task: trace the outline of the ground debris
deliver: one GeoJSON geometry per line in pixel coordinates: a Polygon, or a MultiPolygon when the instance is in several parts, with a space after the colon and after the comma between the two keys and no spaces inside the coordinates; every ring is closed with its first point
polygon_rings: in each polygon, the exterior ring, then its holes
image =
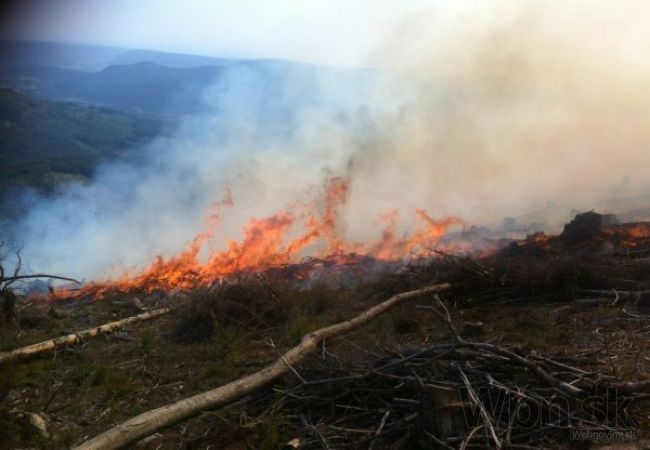
{"type": "MultiPolygon", "coordinates": [[[[647,294],[650,290],[650,227],[646,224],[603,225],[591,239],[572,244],[559,237],[538,235],[513,243],[500,252],[476,258],[438,253],[434,259],[407,261],[378,276],[363,278],[364,264],[349,272],[327,261],[305,260],[300,267],[280,267],[263,274],[251,274],[193,291],[165,294],[165,299],[138,293],[115,293],[99,301],[77,298],[53,303],[45,317],[25,324],[22,332],[7,324],[0,337],[2,352],[161,306],[173,306],[175,313],[127,327],[128,340],[108,333],[27,361],[0,367],[0,401],[7,407],[0,418],[0,448],[68,448],[140,412],[222,385],[264,367],[308,332],[345,319],[391,295],[442,280],[451,282],[454,288],[442,298],[452,314],[447,317],[434,298],[424,298],[411,308],[398,308],[375,325],[341,340],[327,340],[305,364],[297,365],[275,385],[221,411],[206,413],[163,430],[142,448],[202,448],[227,442],[234,448],[281,448],[291,442],[303,448],[370,448],[377,449],[438,448],[592,448],[606,443],[587,439],[571,440],[571,430],[611,433],[626,428],[612,422],[612,406],[627,401],[620,416],[641,441],[648,438],[650,411],[646,381],[650,372],[647,294]],[[47,413],[47,441],[24,415],[5,414],[12,408],[47,413]],[[293,279],[293,271],[321,265],[330,283],[293,279]],[[352,275],[344,283],[333,275],[339,270],[352,275]],[[447,318],[458,324],[458,329],[447,327],[447,318]],[[453,392],[457,398],[447,398],[439,392],[453,392]],[[581,409],[589,401],[588,415],[581,409]],[[616,396],[607,387],[620,389],[616,396]]],[[[35,307],[18,297],[18,306],[35,307]]]]}

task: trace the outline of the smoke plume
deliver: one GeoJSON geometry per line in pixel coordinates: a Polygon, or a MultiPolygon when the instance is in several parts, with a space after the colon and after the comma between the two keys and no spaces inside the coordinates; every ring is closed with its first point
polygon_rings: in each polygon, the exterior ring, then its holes
{"type": "Polygon", "coordinates": [[[435,1],[416,15],[399,18],[379,39],[368,61],[373,70],[347,70],[269,61],[232,65],[203,94],[210,113],[185,119],[173,135],[131,152],[130,157],[100,166],[92,183],[67,186],[53,197],[29,199],[29,212],[12,229],[32,269],[90,278],[148,265],[158,254],[167,257],[179,253],[213,221],[219,221],[209,240],[209,248],[222,248],[226,239],[239,239],[246,221],[315,201],[320,208],[324,187],[334,176],[348,179],[347,200],[338,212],[337,233],[353,242],[380,239],[387,213],[393,212],[398,232],[406,232],[416,226],[416,209],[425,210],[430,217],[460,217],[467,223],[492,223],[542,207],[552,200],[567,208],[623,207],[606,199],[638,198],[650,206],[650,122],[650,21],[650,4],[634,0],[614,3],[605,1],[543,2],[496,1],[468,2],[462,8],[435,1]],[[210,206],[231,194],[233,205],[210,206]]]}

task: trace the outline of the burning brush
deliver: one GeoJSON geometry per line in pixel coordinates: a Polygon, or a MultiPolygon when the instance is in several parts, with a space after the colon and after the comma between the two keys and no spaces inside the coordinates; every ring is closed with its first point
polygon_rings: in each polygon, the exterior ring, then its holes
{"type": "Polygon", "coordinates": [[[221,202],[213,205],[206,229],[195,237],[187,248],[177,255],[169,258],[158,257],[147,267],[135,274],[127,270],[120,276],[101,281],[94,281],[76,290],[59,289],[54,294],[54,298],[88,297],[101,298],[110,292],[142,292],[190,290],[199,287],[208,287],[242,274],[268,271],[298,280],[306,280],[316,277],[329,277],[345,273],[353,275],[355,270],[366,273],[394,267],[404,260],[414,260],[431,257],[435,251],[470,253],[479,248],[473,240],[465,239],[462,232],[452,236],[451,231],[465,226],[460,218],[451,217],[435,220],[423,210],[416,210],[417,226],[413,232],[400,237],[397,228],[398,213],[394,211],[380,217],[386,224],[378,240],[368,243],[346,241],[342,234],[338,220],[338,209],[345,204],[349,187],[346,179],[337,177],[329,180],[320,209],[313,203],[296,205],[267,217],[250,219],[244,227],[240,241],[227,240],[224,249],[211,251],[209,247],[226,208],[234,205],[229,191],[221,202]]]}

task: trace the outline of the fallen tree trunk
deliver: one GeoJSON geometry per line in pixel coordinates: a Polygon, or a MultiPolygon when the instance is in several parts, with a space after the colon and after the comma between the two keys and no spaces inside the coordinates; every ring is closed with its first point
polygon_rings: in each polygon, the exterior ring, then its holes
{"type": "Polygon", "coordinates": [[[17,360],[26,358],[60,348],[70,346],[86,338],[96,337],[101,334],[106,334],[111,333],[131,323],[147,320],[164,315],[170,312],[171,308],[161,308],[95,327],[69,334],[42,342],[30,345],[9,351],[0,353],[0,365],[17,360]]]}
{"type": "Polygon", "coordinates": [[[141,414],[114,427],[77,447],[76,450],[118,449],[145,437],[160,429],[175,423],[202,411],[217,408],[233,402],[268,385],[291,369],[293,365],[301,361],[316,350],[323,341],[349,332],[369,322],[384,312],[403,302],[421,295],[443,291],[449,288],[450,284],[441,284],[398,294],[350,319],[315,331],[303,337],[300,344],[290,349],[274,362],[259,371],[217,388],[141,414]]]}

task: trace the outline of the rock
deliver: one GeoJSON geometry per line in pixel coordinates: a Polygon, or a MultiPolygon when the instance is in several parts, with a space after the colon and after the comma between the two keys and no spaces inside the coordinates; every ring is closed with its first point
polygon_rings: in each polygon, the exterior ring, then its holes
{"type": "Polygon", "coordinates": [[[42,416],[35,413],[27,413],[27,417],[30,423],[39,433],[42,437],[49,438],[49,434],[47,428],[47,424],[45,420],[42,416]]]}
{"type": "Polygon", "coordinates": [[[299,438],[295,438],[291,440],[285,445],[285,448],[290,449],[297,449],[302,447],[302,442],[299,438]]]}

